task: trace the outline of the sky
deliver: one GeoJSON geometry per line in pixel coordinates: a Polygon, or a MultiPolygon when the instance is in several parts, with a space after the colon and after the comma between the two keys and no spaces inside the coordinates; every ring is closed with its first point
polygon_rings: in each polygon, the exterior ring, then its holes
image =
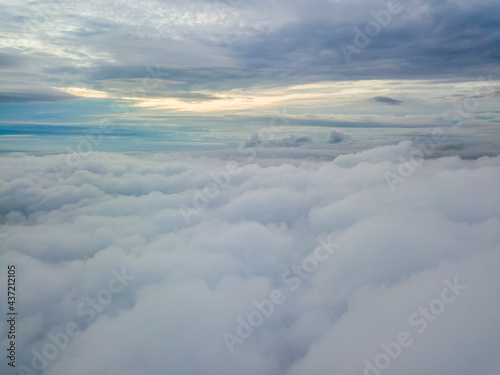
{"type": "Polygon", "coordinates": [[[429,133],[429,129],[460,124],[460,128],[450,130],[450,143],[462,146],[464,156],[492,155],[497,153],[500,142],[497,131],[500,118],[498,111],[500,42],[498,13],[500,2],[491,0],[472,4],[468,1],[406,1],[387,3],[383,1],[267,1],[241,0],[215,1],[114,1],[62,1],[4,1],[0,25],[0,150],[4,152],[70,152],[83,137],[82,131],[95,129],[103,121],[111,121],[116,128],[95,150],[100,151],[168,151],[182,149],[233,149],[268,125],[277,111],[289,120],[286,131],[275,136],[280,139],[292,135],[310,137],[320,147],[326,147],[331,129],[342,128],[366,147],[388,144],[429,133]]]}
{"type": "Polygon", "coordinates": [[[500,369],[500,201],[498,197],[500,182],[500,1],[424,0],[385,1],[343,0],[36,1],[0,0],[0,314],[1,375],[435,375],[492,375],[500,369]]]}

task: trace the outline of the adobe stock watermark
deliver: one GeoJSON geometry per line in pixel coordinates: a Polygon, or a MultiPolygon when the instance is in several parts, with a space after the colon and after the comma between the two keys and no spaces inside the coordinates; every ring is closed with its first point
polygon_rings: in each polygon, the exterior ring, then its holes
{"type": "MultiPolygon", "coordinates": [[[[397,169],[397,174],[389,171],[383,172],[388,186],[392,192],[396,192],[396,186],[401,184],[415,173],[417,167],[421,166],[425,158],[433,155],[436,151],[438,144],[446,142],[448,138],[443,128],[436,128],[431,131],[431,136],[422,142],[417,143],[414,138],[412,140],[414,145],[408,155],[399,155],[400,162],[397,169]]],[[[454,123],[452,130],[455,131],[460,127],[464,119],[468,119],[481,108],[481,103],[489,97],[493,96],[495,92],[495,87],[493,83],[492,75],[490,75],[488,81],[483,77],[478,77],[478,81],[485,84],[475,89],[473,93],[463,99],[462,103],[456,103],[452,105],[442,115],[444,121],[454,123]]]]}
{"type": "Polygon", "coordinates": [[[407,156],[401,155],[398,157],[400,162],[397,169],[397,173],[387,171],[383,174],[386,180],[387,185],[392,192],[396,192],[396,187],[404,182],[414,174],[417,167],[421,166],[426,157],[432,156],[436,151],[436,147],[437,145],[446,141],[447,137],[442,129],[438,128],[433,130],[430,137],[428,137],[426,142],[418,143],[413,139],[413,146],[407,156]]]}
{"type": "Polygon", "coordinates": [[[386,28],[391,22],[393,16],[402,12],[403,8],[399,1],[389,1],[387,4],[387,9],[383,9],[379,11],[372,10],[370,13],[373,18],[364,26],[364,33],[359,26],[354,26],[354,35],[353,44],[348,44],[344,42],[340,42],[340,48],[348,64],[352,63],[351,55],[356,54],[360,54],[362,50],[370,44],[371,40],[379,35],[383,28],[386,28]]]}
{"type": "Polygon", "coordinates": [[[410,347],[414,341],[415,334],[422,334],[446,311],[447,305],[452,304],[467,289],[467,285],[461,285],[457,277],[452,283],[448,279],[442,280],[445,286],[441,291],[439,297],[430,301],[428,305],[419,308],[408,317],[408,324],[415,332],[412,337],[411,329],[401,331],[396,335],[395,340],[388,343],[382,342],[380,344],[381,351],[372,359],[364,358],[364,366],[363,375],[381,375],[402,353],[404,348],[410,347]]]}
{"type": "MultiPolygon", "coordinates": [[[[65,157],[65,163],[53,162],[52,167],[60,183],[64,179],[63,176],[68,175],[76,168],[86,161],[90,159],[93,153],[103,141],[105,135],[110,134],[114,129],[111,118],[100,120],[99,125],[89,130],[82,131],[82,135],[85,139],[79,141],[76,146],[76,150],[69,146],[66,146],[67,153],[65,157]]],[[[140,85],[125,92],[125,97],[145,97],[148,91],[158,88],[163,83],[163,79],[169,73],[160,73],[158,64],[155,71],[149,65],[145,68],[147,75],[141,81],[140,85]]],[[[131,105],[129,100],[123,99],[117,99],[111,104],[111,108],[114,113],[119,115],[118,120],[126,119],[129,115],[131,105]]]]}
{"type": "Polygon", "coordinates": [[[236,176],[241,172],[241,168],[238,168],[238,163],[234,162],[230,162],[226,165],[225,170],[213,171],[209,172],[208,174],[213,181],[208,183],[201,189],[197,189],[192,200],[192,207],[185,204],[179,204],[178,207],[187,225],[191,223],[191,216],[200,214],[202,210],[206,208],[212,200],[219,196],[221,190],[225,189],[229,186],[232,177],[236,176]]]}
{"type": "Polygon", "coordinates": [[[463,98],[462,102],[452,104],[449,109],[444,112],[442,117],[443,121],[453,123],[455,124],[453,128],[454,130],[459,127],[464,120],[472,118],[470,117],[479,110],[482,102],[495,94],[497,88],[493,84],[493,76],[490,74],[487,81],[485,77],[481,76],[477,78],[479,82],[483,83],[484,85],[475,88],[474,92],[463,98]]]}
{"type": "MultiPolygon", "coordinates": [[[[232,161],[227,163],[223,170],[213,171],[209,172],[208,174],[212,181],[206,183],[204,187],[195,191],[192,201],[192,205],[187,205],[183,203],[179,204],[178,208],[188,226],[191,222],[191,217],[198,215],[209,205],[211,201],[219,196],[221,192],[230,185],[231,179],[239,175],[243,169],[239,167],[239,162],[232,161]]],[[[289,125],[289,121],[286,117],[286,107],[284,107],[282,112],[277,112],[274,117],[270,120],[269,126],[260,129],[257,135],[260,139],[269,140],[274,140],[275,134],[284,126],[289,125]],[[279,120],[281,125],[275,124],[279,120]]],[[[246,142],[243,141],[239,143],[238,152],[241,156],[249,156],[246,160],[249,164],[256,159],[258,152],[264,149],[266,145],[260,144],[250,147],[246,147],[246,142]]]]}
{"type": "MultiPolygon", "coordinates": [[[[56,358],[69,346],[71,339],[77,337],[81,332],[81,328],[76,321],[70,321],[65,325],[63,330],[49,333],[45,343],[40,350],[32,349],[31,368],[21,364],[17,367],[19,375],[34,375],[38,372],[43,372],[50,362],[56,358]]],[[[87,297],[86,301],[79,304],[76,308],[77,315],[81,317],[86,317],[85,323],[88,324],[95,320],[96,316],[104,310],[113,300],[115,295],[122,293],[124,289],[128,286],[130,281],[134,280],[136,276],[128,275],[124,266],[121,271],[121,273],[115,270],[111,270],[112,277],[109,281],[107,286],[99,291],[94,298],[87,297]]]]}
{"type": "MultiPolygon", "coordinates": [[[[225,332],[222,337],[230,354],[234,354],[236,345],[242,345],[247,339],[251,337],[255,330],[263,324],[265,320],[271,316],[275,311],[277,306],[281,305],[287,301],[286,290],[282,289],[273,289],[269,295],[269,299],[265,299],[261,301],[255,300],[253,302],[255,309],[249,313],[246,319],[240,316],[236,318],[237,325],[234,332],[225,332]]],[[[316,239],[320,246],[319,246],[308,256],[302,260],[301,265],[294,265],[287,270],[282,274],[281,281],[288,286],[288,291],[295,292],[299,289],[304,280],[308,280],[313,273],[318,269],[320,263],[324,262],[330,258],[336,248],[341,245],[332,242],[329,236],[326,241],[321,238],[316,239]]]]}
{"type": "MultiPolygon", "coordinates": [[[[282,111],[276,111],[274,116],[270,121],[268,126],[260,129],[256,135],[258,139],[264,142],[269,142],[274,140],[277,133],[284,128],[290,125],[288,117],[290,116],[286,112],[286,107],[283,107],[282,111]],[[276,124],[278,120],[280,122],[277,124],[276,124]]],[[[238,153],[243,156],[248,155],[247,162],[250,163],[256,159],[258,152],[264,150],[267,146],[263,143],[255,143],[252,147],[248,147],[248,143],[244,141],[241,141],[238,148],[238,153]]],[[[246,140],[251,141],[251,137],[246,140]]]]}

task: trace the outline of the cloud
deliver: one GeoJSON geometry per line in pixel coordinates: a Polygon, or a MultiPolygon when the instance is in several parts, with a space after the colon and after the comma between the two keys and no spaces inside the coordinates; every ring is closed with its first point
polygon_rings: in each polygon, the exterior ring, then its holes
{"type": "Polygon", "coordinates": [[[54,91],[49,92],[45,91],[46,92],[6,92],[0,93],[0,102],[7,103],[16,103],[39,102],[57,102],[70,100],[76,97],[67,93],[62,93],[54,91]]]}
{"type": "Polygon", "coordinates": [[[164,94],[166,98],[167,97],[177,98],[183,101],[188,102],[192,102],[209,101],[218,99],[218,97],[213,95],[209,95],[201,93],[190,93],[174,92],[172,93],[164,94]]]}
{"type": "MultiPolygon", "coordinates": [[[[463,160],[455,156],[425,160],[391,192],[383,175],[387,172],[399,174],[414,147],[410,141],[341,156],[331,161],[305,160],[261,166],[258,157],[253,163],[235,162],[234,156],[219,157],[184,154],[136,154],[97,153],[60,179],[53,166],[67,163],[67,155],[32,156],[21,154],[4,154],[0,166],[0,200],[1,264],[17,264],[17,300],[18,316],[17,365],[33,370],[31,362],[44,367],[44,375],[121,373],[127,374],[177,373],[284,375],[313,374],[362,374],[367,361],[375,362],[385,345],[397,340],[400,332],[407,332],[412,340],[383,372],[387,374],[402,374],[410,367],[414,373],[467,374],[491,374],[500,364],[498,359],[500,326],[497,318],[500,307],[495,287],[500,281],[500,205],[497,195],[500,178],[500,157],[463,160]],[[255,304],[269,299],[274,289],[282,291],[285,299],[230,353],[222,335],[227,332],[237,336],[238,325],[257,309],[255,304]],[[340,244],[323,262],[311,263],[321,237],[340,244]],[[467,286],[453,301],[440,306],[446,282],[455,283],[467,286]],[[179,203],[193,211],[189,222],[184,220],[179,203]],[[75,337],[68,337],[68,327],[78,327],[75,337]]],[[[298,136],[275,140],[281,145],[297,141],[298,136]]],[[[5,324],[1,332],[1,346],[8,347],[5,324]]],[[[0,363],[2,373],[10,373],[5,359],[0,363]]],[[[6,267],[1,268],[0,275],[6,281],[6,267]]]]}
{"type": "Polygon", "coordinates": [[[21,65],[24,63],[23,59],[21,57],[14,54],[2,53],[0,53],[0,68],[9,68],[21,65]]]}
{"type": "Polygon", "coordinates": [[[292,134],[286,137],[279,139],[275,139],[273,134],[270,139],[266,139],[256,134],[247,139],[244,143],[244,147],[248,148],[263,147],[296,147],[306,145],[312,142],[312,139],[308,136],[292,134]]]}
{"type": "Polygon", "coordinates": [[[403,102],[389,97],[381,96],[377,96],[372,98],[372,100],[376,102],[383,103],[391,105],[399,105],[403,103],[403,102]]]}
{"type": "MultiPolygon", "coordinates": [[[[500,256],[500,160],[498,142],[496,103],[500,39],[497,0],[473,3],[464,0],[402,1],[400,11],[346,61],[340,43],[359,44],[359,31],[382,20],[387,4],[381,1],[265,0],[223,1],[203,0],[87,1],[33,1],[27,6],[7,4],[0,15],[2,39],[0,51],[2,150],[44,150],[44,154],[3,154],[0,169],[0,264],[17,266],[17,370],[30,374],[245,374],[268,375],[339,374],[360,375],[377,366],[385,374],[490,375],[500,368],[499,276],[500,256]],[[88,146],[93,135],[99,138],[98,150],[160,151],[202,147],[195,152],[117,154],[92,151],[88,155],[51,153],[88,146]],[[270,109],[287,105],[287,127],[267,138],[261,131],[268,125],[280,126],[270,109]],[[451,108],[453,114],[469,116],[452,132],[442,113],[451,108]],[[415,143],[398,141],[411,137],[434,149],[429,158],[421,161],[415,143]],[[446,142],[426,144],[436,127],[445,132],[446,142]],[[94,132],[102,119],[113,121],[113,133],[94,132]],[[480,99],[474,113],[457,113],[457,108],[476,107],[469,99],[480,99]],[[333,250],[320,244],[325,238],[341,245],[333,250]],[[396,189],[389,189],[387,175],[397,182],[396,189]],[[236,152],[234,146],[253,133],[236,152]],[[349,135],[330,128],[347,128],[349,135]],[[284,303],[274,302],[278,292],[284,303]]],[[[1,348],[9,347],[7,326],[1,325],[1,348]]],[[[12,372],[4,357],[0,364],[0,373],[12,372]]],[[[2,266],[0,278],[7,281],[7,267],[2,266]]],[[[8,304],[0,303],[0,312],[6,317],[8,304]]]]}
{"type": "Polygon", "coordinates": [[[330,136],[328,142],[328,143],[333,144],[341,143],[346,142],[351,140],[351,137],[345,134],[335,130],[333,130],[330,132],[330,136]]]}
{"type": "MultiPolygon", "coordinates": [[[[460,1],[401,1],[401,12],[392,16],[389,24],[358,54],[352,55],[353,65],[347,64],[340,48],[341,43],[353,43],[355,27],[362,29],[373,19],[372,12],[382,12],[387,6],[383,2],[360,1],[355,3],[314,1],[314,8],[302,1],[278,2],[246,1],[236,4],[207,0],[187,3],[147,1],[142,8],[128,1],[109,2],[105,5],[83,2],[73,4],[34,2],[30,8],[7,6],[2,27],[6,37],[0,64],[5,68],[14,69],[14,50],[18,56],[30,56],[31,62],[20,69],[31,82],[37,82],[33,74],[52,71],[44,80],[61,79],[57,71],[73,72],[66,78],[71,81],[80,80],[89,86],[112,77],[124,79],[144,77],[143,67],[158,64],[173,72],[184,81],[212,90],[255,87],[268,84],[284,86],[292,84],[330,80],[401,79],[450,79],[458,81],[496,73],[499,59],[497,27],[498,1],[488,1],[474,7],[460,1]],[[23,34],[18,32],[28,26],[23,34]]],[[[76,82],[66,82],[70,86],[76,82]]]]}

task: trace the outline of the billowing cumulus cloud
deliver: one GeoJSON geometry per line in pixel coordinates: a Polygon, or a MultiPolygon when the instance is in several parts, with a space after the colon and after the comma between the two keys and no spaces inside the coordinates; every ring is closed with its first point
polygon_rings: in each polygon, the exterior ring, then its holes
{"type": "MultiPolygon", "coordinates": [[[[407,165],[413,146],[409,141],[352,154],[342,155],[330,162],[302,161],[291,164],[259,165],[258,159],[249,165],[232,158],[172,156],[161,154],[131,155],[100,153],[61,177],[54,169],[54,163],[65,163],[65,155],[30,156],[22,154],[4,155],[0,167],[1,277],[6,280],[7,264],[17,265],[17,370],[13,370],[2,359],[2,374],[210,374],[300,375],[305,374],[397,374],[406,373],[455,375],[492,374],[499,368],[500,306],[498,295],[500,256],[500,204],[497,195],[500,178],[500,157],[483,157],[473,161],[448,156],[407,165]],[[388,186],[387,172],[400,178],[393,192],[388,186]]],[[[1,325],[1,348],[8,348],[7,327],[1,325]]]]}

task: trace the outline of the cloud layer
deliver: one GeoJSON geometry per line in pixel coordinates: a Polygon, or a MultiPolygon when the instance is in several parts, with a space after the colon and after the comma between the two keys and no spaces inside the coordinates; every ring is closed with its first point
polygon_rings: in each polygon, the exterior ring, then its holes
{"type": "MultiPolygon", "coordinates": [[[[44,367],[44,374],[228,374],[288,375],[315,374],[362,374],[367,365],[384,364],[384,348],[406,332],[411,343],[392,358],[383,374],[436,373],[447,375],[491,374],[500,367],[500,334],[498,290],[500,258],[500,204],[497,195],[500,178],[500,157],[467,161],[452,157],[424,161],[393,193],[386,184],[384,172],[398,173],[402,158],[413,150],[410,141],[338,157],[332,162],[305,161],[297,165],[279,164],[265,167],[257,164],[230,163],[231,158],[181,158],[160,154],[128,155],[104,153],[80,166],[60,182],[52,165],[64,162],[64,155],[38,157],[21,154],[4,155],[0,168],[0,197],[2,244],[1,264],[17,264],[18,290],[18,363],[27,374],[44,367]],[[226,332],[238,337],[238,325],[256,310],[255,303],[270,299],[274,291],[282,291],[284,300],[247,337],[234,345],[232,355],[223,337],[226,332]],[[319,249],[318,238],[339,244],[328,257],[319,249]],[[454,295],[448,283],[467,286],[454,295]],[[192,210],[187,222],[178,205],[192,210]],[[317,254],[322,258],[314,268],[310,259],[317,254]]],[[[2,360],[2,374],[14,373],[2,360]]],[[[1,347],[8,346],[3,325],[1,347]]],[[[0,277],[6,278],[6,267],[2,267],[0,277]]]]}
{"type": "Polygon", "coordinates": [[[41,96],[25,95],[23,101],[50,100],[53,88],[91,88],[124,97],[133,80],[144,78],[146,67],[161,66],[162,80],[169,79],[178,82],[166,91],[157,89],[154,95],[165,100],[175,98],[183,105],[186,94],[210,98],[214,93],[253,88],[255,93],[262,91],[260,87],[283,87],[315,82],[406,79],[414,80],[443,79],[453,82],[476,80],[480,76],[497,75],[500,55],[498,48],[498,1],[490,0],[472,6],[469,2],[454,0],[436,2],[424,0],[395,2],[391,7],[384,1],[275,1],[248,0],[240,1],[197,0],[187,3],[174,0],[148,0],[141,6],[127,0],[102,2],[90,1],[55,0],[51,1],[33,1],[27,6],[9,4],[1,17],[4,38],[0,44],[0,68],[4,101],[19,101],[12,88],[30,91],[41,96]],[[347,62],[341,47],[342,43],[356,48],[347,62]],[[376,35],[368,27],[378,23],[376,35]]]}

